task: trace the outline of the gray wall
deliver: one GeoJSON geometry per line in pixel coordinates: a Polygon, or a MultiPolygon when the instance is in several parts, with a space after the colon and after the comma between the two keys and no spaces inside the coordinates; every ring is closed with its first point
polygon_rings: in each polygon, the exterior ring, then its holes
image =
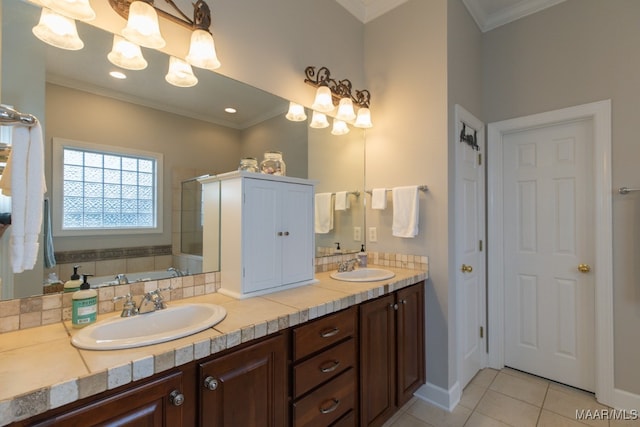
{"type": "Polygon", "coordinates": [[[426,289],[426,349],[427,381],[445,390],[449,389],[449,359],[455,356],[449,353],[449,344],[456,341],[449,338],[454,332],[449,323],[449,276],[448,267],[449,235],[448,203],[449,198],[447,132],[447,5],[445,0],[433,1],[411,0],[365,25],[365,69],[368,89],[372,92],[371,108],[374,125],[366,134],[366,188],[427,184],[430,191],[420,194],[420,213],[419,234],[414,238],[400,238],[391,236],[392,208],[381,211],[367,211],[366,225],[377,227],[378,243],[367,243],[367,250],[429,256],[429,279],[426,289]]]}
{"type": "MultiPolygon", "coordinates": [[[[612,172],[614,189],[623,186],[640,187],[640,175],[637,164],[640,157],[640,145],[634,136],[638,129],[637,123],[638,101],[640,97],[640,57],[636,54],[640,37],[640,2],[633,0],[568,0],[564,3],[483,34],[484,94],[483,115],[487,123],[605,99],[612,99],[612,172]]],[[[640,322],[640,220],[640,193],[623,196],[613,193],[614,325],[615,387],[640,395],[640,343],[638,329],[640,322]]]]}

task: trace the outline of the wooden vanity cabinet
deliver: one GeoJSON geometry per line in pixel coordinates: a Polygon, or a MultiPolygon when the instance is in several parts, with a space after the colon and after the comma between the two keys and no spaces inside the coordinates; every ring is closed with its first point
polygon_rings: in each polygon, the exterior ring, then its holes
{"type": "Polygon", "coordinates": [[[424,332],[424,281],[414,285],[360,305],[360,426],[380,426],[394,414],[413,394],[425,381],[424,332]]]}
{"type": "Polygon", "coordinates": [[[282,427],[287,425],[288,419],[288,350],[288,334],[280,334],[204,362],[199,362],[199,426],[218,427],[282,427]]]}
{"type": "Polygon", "coordinates": [[[59,411],[54,410],[26,421],[15,423],[16,426],[58,426],[62,427],[75,426],[122,426],[187,427],[192,424],[183,421],[189,419],[185,411],[184,401],[189,398],[184,396],[183,373],[178,370],[168,374],[158,376],[149,381],[142,384],[127,388],[114,394],[94,399],[77,402],[59,411]]]}
{"type": "Polygon", "coordinates": [[[357,318],[357,306],[329,315],[294,328],[292,332],[292,426],[296,427],[357,426],[357,341],[358,337],[357,318]]]}

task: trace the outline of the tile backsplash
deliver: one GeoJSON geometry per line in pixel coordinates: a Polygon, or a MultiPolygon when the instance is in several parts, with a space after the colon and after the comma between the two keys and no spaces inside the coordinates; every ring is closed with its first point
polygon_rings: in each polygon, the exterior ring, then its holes
{"type": "MultiPolygon", "coordinates": [[[[174,278],[98,288],[98,310],[100,314],[121,311],[123,301],[113,302],[114,297],[130,294],[137,299],[145,293],[156,289],[171,288],[170,292],[165,293],[165,299],[169,301],[217,292],[221,285],[220,272],[210,272],[174,278]]],[[[71,301],[72,293],[55,293],[44,295],[4,301],[0,301],[0,333],[46,325],[71,319],[71,301]]],[[[368,252],[368,263],[382,267],[403,268],[428,271],[428,257],[423,256],[376,252],[368,252]]],[[[354,254],[320,257],[315,259],[315,272],[323,272],[335,270],[340,262],[354,258],[354,254]]]]}

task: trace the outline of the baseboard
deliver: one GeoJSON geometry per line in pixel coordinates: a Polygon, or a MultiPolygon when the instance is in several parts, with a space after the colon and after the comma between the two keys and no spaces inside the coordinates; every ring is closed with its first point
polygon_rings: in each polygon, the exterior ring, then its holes
{"type": "Polygon", "coordinates": [[[614,389],[613,396],[613,405],[616,409],[625,410],[640,410],[640,395],[618,389],[614,389]]]}
{"type": "Polygon", "coordinates": [[[461,390],[458,381],[448,390],[445,389],[431,383],[427,382],[414,393],[416,397],[435,406],[451,412],[459,402],[461,397],[461,390]]]}

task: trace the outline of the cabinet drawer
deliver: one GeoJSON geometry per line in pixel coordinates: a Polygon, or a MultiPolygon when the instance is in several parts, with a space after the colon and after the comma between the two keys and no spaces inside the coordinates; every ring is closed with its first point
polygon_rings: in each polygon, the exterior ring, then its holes
{"type": "Polygon", "coordinates": [[[348,412],[355,408],[356,378],[355,369],[351,368],[323,386],[319,388],[301,400],[293,404],[293,423],[295,427],[302,426],[308,427],[327,426],[340,418],[348,412]]]}
{"type": "Polygon", "coordinates": [[[355,367],[356,357],[356,339],[349,339],[349,340],[326,350],[319,354],[301,363],[293,368],[293,382],[294,388],[293,393],[295,399],[310,390],[316,386],[338,375],[351,367],[355,367]]]}
{"type": "Polygon", "coordinates": [[[293,357],[295,361],[351,336],[355,336],[357,328],[356,307],[354,306],[346,310],[324,317],[293,330],[293,357]]]}
{"type": "Polygon", "coordinates": [[[341,418],[331,425],[331,427],[356,427],[356,419],[355,410],[351,410],[341,418]]]}

